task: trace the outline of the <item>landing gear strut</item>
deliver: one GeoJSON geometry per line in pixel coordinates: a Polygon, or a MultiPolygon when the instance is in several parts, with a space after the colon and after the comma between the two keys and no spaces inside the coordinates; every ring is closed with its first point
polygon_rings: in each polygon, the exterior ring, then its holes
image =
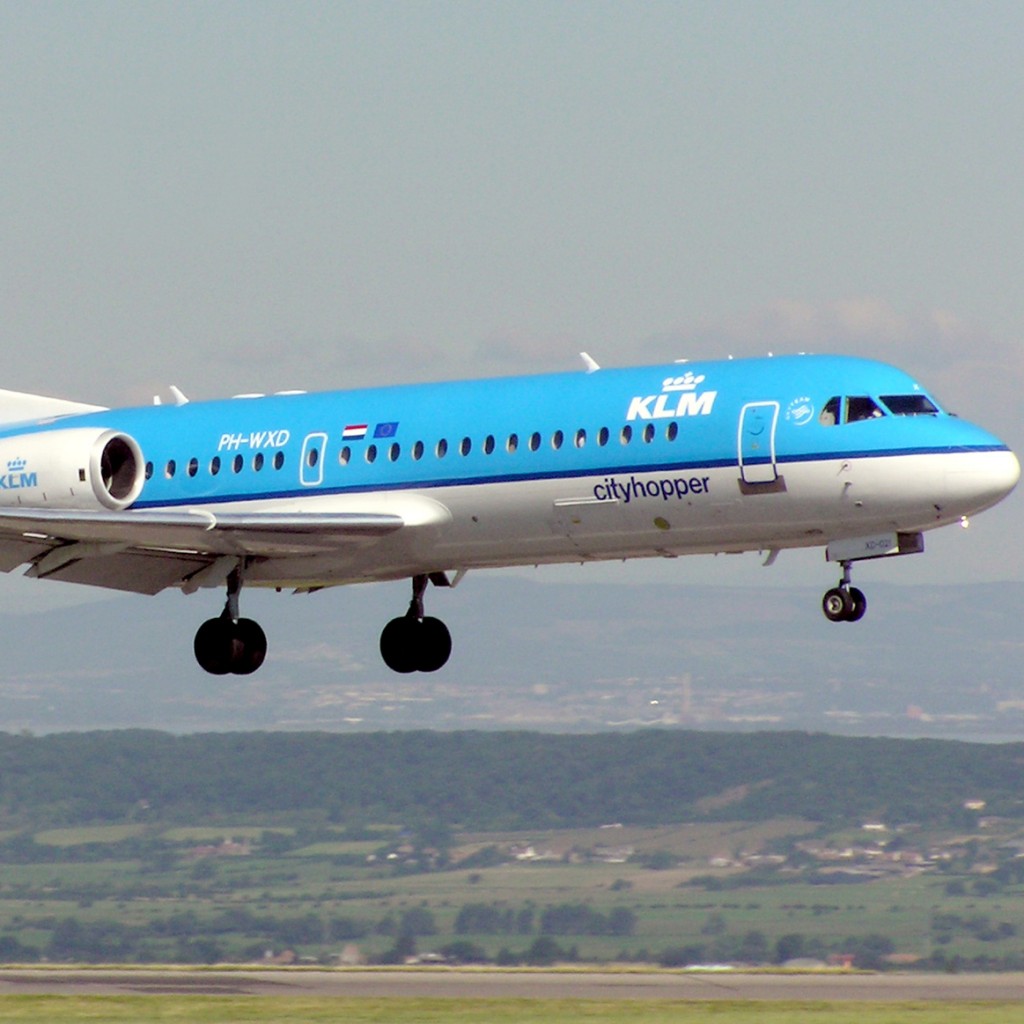
{"type": "Polygon", "coordinates": [[[833,622],[851,622],[860,620],[865,614],[867,607],[866,597],[860,589],[851,586],[851,561],[845,560],[840,563],[843,570],[843,576],[838,586],[827,591],[822,599],[822,608],[826,618],[833,622]]]}
{"type": "Polygon", "coordinates": [[[239,617],[239,596],[242,582],[240,570],[236,567],[229,575],[227,581],[227,596],[224,609],[219,617],[207,620],[199,627],[194,640],[194,651],[197,662],[207,672],[217,675],[232,674],[247,675],[257,670],[263,663],[267,650],[267,642],[264,630],[253,620],[239,617]]]}
{"type": "Polygon", "coordinates": [[[385,664],[395,672],[410,673],[415,671],[432,672],[441,668],[448,661],[452,646],[451,636],[445,624],[437,618],[425,616],[423,597],[430,578],[426,573],[413,577],[413,593],[408,610],[404,616],[393,619],[386,625],[380,636],[380,651],[385,664]]]}

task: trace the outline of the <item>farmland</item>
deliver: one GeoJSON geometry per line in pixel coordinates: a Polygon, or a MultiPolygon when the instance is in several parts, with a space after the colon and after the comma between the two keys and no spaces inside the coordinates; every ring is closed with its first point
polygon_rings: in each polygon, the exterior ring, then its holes
{"type": "Polygon", "coordinates": [[[895,846],[928,849],[936,861],[927,867],[877,872],[878,839],[848,829],[826,836],[817,824],[796,818],[762,822],[710,822],[676,825],[421,834],[394,825],[317,827],[259,823],[79,827],[16,832],[0,843],[0,954],[7,961],[320,963],[400,962],[413,957],[505,964],[565,961],[682,964],[712,959],[757,964],[804,958],[854,957],[861,966],[1015,967],[1024,961],[1024,907],[1019,880],[1004,867],[1016,864],[1014,830],[888,837],[895,846]],[[822,871],[831,850],[845,862],[842,871],[822,871]]]}

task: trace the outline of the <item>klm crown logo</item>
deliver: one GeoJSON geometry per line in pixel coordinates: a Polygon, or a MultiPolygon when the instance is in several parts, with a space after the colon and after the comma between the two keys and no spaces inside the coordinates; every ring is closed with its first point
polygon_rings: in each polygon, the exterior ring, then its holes
{"type": "Polygon", "coordinates": [[[699,390],[706,380],[706,376],[689,370],[680,376],[670,376],[663,380],[660,394],[635,397],[631,399],[626,416],[627,421],[677,418],[711,415],[718,391],[703,391],[699,390]]]}
{"type": "Polygon", "coordinates": [[[38,486],[37,474],[33,472],[26,472],[27,460],[21,457],[16,457],[6,462],[7,473],[0,474],[0,491],[7,490],[18,490],[38,486]]]}
{"type": "Polygon", "coordinates": [[[694,375],[692,371],[688,371],[683,376],[666,378],[663,383],[662,390],[667,393],[674,392],[680,392],[695,391],[697,387],[705,381],[705,375],[694,375]]]}

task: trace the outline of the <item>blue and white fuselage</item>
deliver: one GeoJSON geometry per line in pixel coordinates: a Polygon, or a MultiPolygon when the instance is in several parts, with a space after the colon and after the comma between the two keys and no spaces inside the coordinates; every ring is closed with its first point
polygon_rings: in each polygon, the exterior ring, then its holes
{"type": "Polygon", "coordinates": [[[864,595],[848,585],[851,561],[921,550],[920,534],[992,506],[1014,489],[1020,466],[1005,444],[976,426],[948,414],[908,374],[881,363],[844,357],[800,356],[598,370],[593,372],[256,397],[117,410],[94,409],[13,394],[0,443],[0,569],[30,563],[29,574],[142,592],[228,585],[228,607],[204,640],[217,649],[204,664],[215,671],[251,671],[240,649],[264,644],[236,613],[241,584],[309,589],[365,580],[413,578],[415,595],[408,615],[390,624],[381,642],[385,660],[400,670],[438,666],[417,647],[448,643],[422,608],[427,579],[444,584],[448,572],[509,565],[824,546],[844,567],[844,580],[825,597],[829,618],[854,619],[864,613],[864,595]]]}

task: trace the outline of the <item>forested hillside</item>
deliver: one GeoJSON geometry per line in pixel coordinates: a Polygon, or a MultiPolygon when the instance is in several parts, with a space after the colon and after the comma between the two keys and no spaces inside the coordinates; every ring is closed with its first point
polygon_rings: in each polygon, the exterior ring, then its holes
{"type": "Polygon", "coordinates": [[[649,824],[695,820],[762,820],[785,815],[832,823],[870,817],[891,821],[950,822],[963,817],[965,801],[985,801],[985,814],[1024,818],[1024,744],[984,745],[940,741],[851,738],[795,733],[728,734],[649,730],[630,734],[558,735],[532,733],[404,732],[347,735],[304,733],[237,733],[175,736],[148,730],[59,734],[44,736],[0,735],[0,825],[100,823],[142,819],[195,822],[251,814],[299,817],[312,821],[400,822],[434,820],[469,828],[523,828],[593,825],[606,822],[649,824]]]}

